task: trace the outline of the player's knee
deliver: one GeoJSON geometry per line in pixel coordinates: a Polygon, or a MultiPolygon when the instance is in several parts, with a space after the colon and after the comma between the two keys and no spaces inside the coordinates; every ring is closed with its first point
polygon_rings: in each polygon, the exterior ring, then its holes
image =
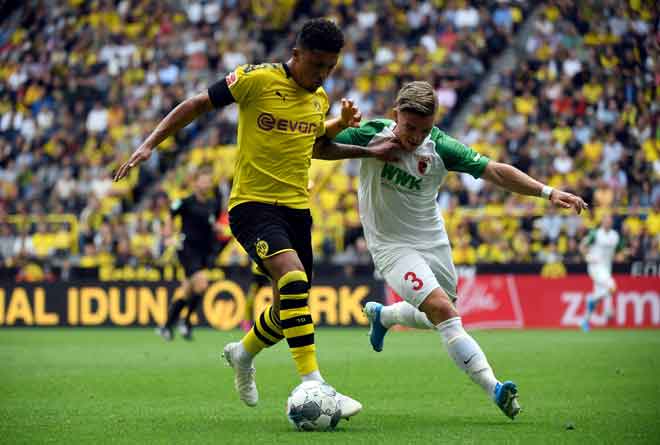
{"type": "Polygon", "coordinates": [[[208,281],[202,281],[195,289],[195,293],[200,294],[201,294],[205,293],[208,288],[208,281]]]}
{"type": "Polygon", "coordinates": [[[192,289],[192,283],[191,279],[188,278],[183,281],[181,285],[180,290],[183,294],[183,295],[187,295],[192,289]]]}
{"type": "Polygon", "coordinates": [[[287,295],[299,295],[308,293],[310,287],[308,278],[306,273],[304,270],[294,269],[286,272],[277,280],[277,285],[279,292],[281,298],[286,298],[287,295]]]}
{"type": "Polygon", "coordinates": [[[274,281],[277,282],[286,274],[293,271],[302,271],[304,274],[304,267],[296,253],[291,251],[287,251],[269,258],[263,262],[265,266],[269,270],[274,281]]]}
{"type": "Polygon", "coordinates": [[[200,293],[205,292],[208,287],[208,279],[204,273],[200,272],[193,276],[192,283],[191,282],[194,293],[200,293]]]}
{"type": "Polygon", "coordinates": [[[435,325],[451,318],[457,317],[458,313],[446,293],[441,288],[436,288],[431,292],[420,306],[419,309],[426,314],[430,321],[435,325]]]}

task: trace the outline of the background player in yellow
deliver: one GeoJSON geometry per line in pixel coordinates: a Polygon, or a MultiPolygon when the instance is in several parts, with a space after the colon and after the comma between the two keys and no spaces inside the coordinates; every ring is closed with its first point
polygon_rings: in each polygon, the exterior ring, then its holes
{"type": "MultiPolygon", "coordinates": [[[[165,117],[147,139],[119,169],[114,179],[122,179],[131,168],[149,157],[154,147],[203,113],[235,102],[239,105],[238,149],[233,186],[229,203],[230,226],[233,234],[257,264],[275,283],[274,301],[256,318],[254,326],[241,341],[225,345],[223,355],[235,371],[235,385],[241,399],[250,407],[258,403],[258,393],[254,376],[253,358],[262,350],[285,337],[302,381],[313,380],[324,381],[317,364],[314,337],[314,327],[307,303],[312,275],[311,216],[309,209],[308,172],[312,156],[323,159],[335,159],[351,157],[375,157],[391,161],[396,143],[387,141],[368,150],[359,146],[334,143],[330,140],[346,127],[357,125],[360,119],[359,112],[350,101],[342,100],[342,116],[325,122],[329,102],[322,85],[336,64],[344,41],[342,32],[333,22],[323,19],[313,19],[306,22],[297,37],[291,58],[285,63],[270,63],[240,66],[206,91],[184,101],[165,117]]],[[[362,407],[359,402],[338,393],[342,417],[347,418],[358,413],[362,407]]]]}

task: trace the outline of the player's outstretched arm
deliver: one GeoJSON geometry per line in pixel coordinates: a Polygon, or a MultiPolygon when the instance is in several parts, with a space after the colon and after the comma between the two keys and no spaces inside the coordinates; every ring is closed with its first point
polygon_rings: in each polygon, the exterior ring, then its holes
{"type": "Polygon", "coordinates": [[[369,148],[356,145],[338,143],[330,140],[325,136],[316,140],[313,151],[312,157],[316,159],[331,160],[354,158],[375,158],[387,162],[393,162],[398,160],[397,152],[401,148],[400,143],[396,138],[386,139],[369,147],[369,148]]]}
{"type": "Polygon", "coordinates": [[[572,208],[579,214],[588,207],[584,200],[580,197],[545,185],[531,177],[515,167],[507,164],[491,161],[489,161],[484,170],[481,176],[484,179],[512,192],[532,196],[542,196],[546,197],[556,206],[566,208],[572,208]]]}
{"type": "Polygon", "coordinates": [[[386,139],[368,148],[358,145],[346,144],[333,141],[339,134],[343,130],[349,128],[356,128],[360,127],[361,113],[356,105],[350,99],[342,98],[341,103],[341,116],[325,121],[325,133],[323,137],[316,139],[314,147],[312,157],[316,159],[331,160],[335,160],[353,158],[375,158],[387,162],[395,162],[398,158],[396,153],[401,147],[400,143],[397,138],[386,139]]]}
{"type": "Polygon", "coordinates": [[[121,165],[114,176],[114,180],[118,181],[125,177],[131,169],[149,158],[154,148],[158,146],[162,141],[190,123],[202,114],[214,109],[207,90],[183,101],[166,116],[157,126],[148,137],[131,156],[128,161],[121,165]]]}

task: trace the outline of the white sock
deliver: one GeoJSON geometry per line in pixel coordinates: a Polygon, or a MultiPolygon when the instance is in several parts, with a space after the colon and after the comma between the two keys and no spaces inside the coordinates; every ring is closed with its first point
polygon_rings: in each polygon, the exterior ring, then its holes
{"type": "Polygon", "coordinates": [[[588,323],[599,302],[609,295],[605,292],[597,293],[594,292],[587,297],[587,308],[585,312],[585,319],[588,323]],[[594,302],[594,310],[590,311],[588,307],[588,306],[590,302],[594,302]]]}
{"type": "Polygon", "coordinates": [[[603,302],[604,306],[605,316],[608,320],[609,319],[613,316],[612,307],[613,309],[612,294],[610,293],[609,292],[603,302]]]}
{"type": "Polygon", "coordinates": [[[435,326],[428,320],[427,316],[412,305],[404,301],[382,307],[380,318],[382,325],[388,328],[396,324],[398,324],[409,327],[421,329],[431,329],[435,326]]]}
{"type": "Polygon", "coordinates": [[[440,334],[450,356],[459,368],[466,372],[472,380],[483,388],[491,399],[494,398],[494,391],[495,387],[498,382],[489,363],[485,355],[476,341],[464,330],[460,317],[455,317],[438,324],[436,328],[440,334]]]}
{"type": "Polygon", "coordinates": [[[302,376],[301,377],[301,378],[303,382],[310,381],[316,381],[325,382],[319,370],[316,370],[302,376]]]}

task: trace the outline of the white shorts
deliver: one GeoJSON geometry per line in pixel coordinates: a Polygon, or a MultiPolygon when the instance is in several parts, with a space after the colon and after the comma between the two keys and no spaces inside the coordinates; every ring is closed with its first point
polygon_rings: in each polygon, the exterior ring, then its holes
{"type": "Polygon", "coordinates": [[[433,290],[439,287],[445,291],[453,302],[456,298],[457,294],[456,290],[457,282],[456,274],[449,245],[436,247],[431,251],[426,251],[409,248],[404,248],[388,251],[386,255],[388,264],[393,264],[389,269],[380,267],[377,258],[374,259],[376,266],[381,272],[387,283],[398,295],[413,306],[418,307],[433,290]]]}
{"type": "Polygon", "coordinates": [[[593,289],[594,297],[598,298],[608,293],[617,287],[616,285],[609,268],[598,265],[588,265],[588,273],[592,280],[594,285],[593,289]]]}

